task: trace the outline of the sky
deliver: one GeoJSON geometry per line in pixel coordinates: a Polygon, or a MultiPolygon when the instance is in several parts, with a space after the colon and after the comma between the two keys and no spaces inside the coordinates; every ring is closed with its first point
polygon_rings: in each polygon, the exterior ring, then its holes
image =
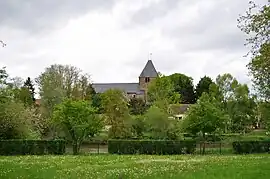
{"type": "MultiPolygon", "coordinates": [[[[19,76],[23,78],[29,77],[34,78],[44,71],[44,69],[52,64],[64,64],[76,66],[86,73],[90,74],[93,82],[138,82],[138,77],[148,59],[148,54],[152,52],[152,59],[157,71],[167,75],[175,73],[182,73],[192,77],[195,84],[205,75],[209,76],[215,79],[218,74],[230,73],[243,83],[250,83],[246,65],[250,59],[245,56],[249,49],[244,46],[246,35],[237,28],[237,18],[247,10],[249,0],[138,0],[56,0],[29,0],[25,1],[17,0],[0,0],[0,39],[8,45],[0,50],[0,66],[6,66],[9,74],[14,77],[19,76]]],[[[261,4],[268,0],[255,0],[255,2],[261,4]]]]}

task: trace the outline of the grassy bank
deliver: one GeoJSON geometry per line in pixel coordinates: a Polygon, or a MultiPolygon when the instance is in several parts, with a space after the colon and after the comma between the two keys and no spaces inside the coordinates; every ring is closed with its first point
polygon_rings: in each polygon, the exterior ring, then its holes
{"type": "Polygon", "coordinates": [[[270,155],[251,155],[241,156],[242,155],[221,156],[154,156],[132,155],[134,156],[102,155],[74,156],[67,155],[65,156],[18,156],[0,157],[0,178],[5,178],[9,179],[17,178],[32,179],[37,178],[41,179],[64,178],[78,178],[82,179],[87,178],[119,178],[119,175],[123,175],[123,178],[150,178],[156,179],[160,178],[205,179],[223,179],[227,178],[234,179],[242,178],[249,179],[258,178],[263,179],[269,178],[270,172],[269,168],[270,164],[270,155]]]}

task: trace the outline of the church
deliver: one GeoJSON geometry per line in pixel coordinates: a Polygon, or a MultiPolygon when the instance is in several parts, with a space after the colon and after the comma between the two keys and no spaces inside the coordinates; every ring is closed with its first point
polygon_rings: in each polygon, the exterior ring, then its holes
{"type": "Polygon", "coordinates": [[[146,100],[148,85],[152,80],[158,77],[158,73],[155,68],[153,63],[152,60],[149,59],[146,64],[138,78],[138,83],[93,83],[92,85],[96,92],[98,93],[102,93],[109,89],[118,89],[123,91],[127,94],[129,98],[134,97],[140,97],[146,100]]]}

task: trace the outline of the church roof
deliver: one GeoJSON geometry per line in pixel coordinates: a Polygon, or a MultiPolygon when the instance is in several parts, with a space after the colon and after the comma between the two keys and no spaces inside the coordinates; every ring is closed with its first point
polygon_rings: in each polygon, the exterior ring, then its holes
{"type": "Polygon", "coordinates": [[[131,93],[142,94],[143,92],[144,91],[140,91],[139,84],[140,83],[93,83],[92,85],[96,92],[98,93],[102,93],[110,89],[117,89],[125,91],[127,93],[131,93]]]}
{"type": "Polygon", "coordinates": [[[158,75],[158,74],[153,64],[152,60],[148,60],[144,68],[139,77],[157,77],[158,75]]]}

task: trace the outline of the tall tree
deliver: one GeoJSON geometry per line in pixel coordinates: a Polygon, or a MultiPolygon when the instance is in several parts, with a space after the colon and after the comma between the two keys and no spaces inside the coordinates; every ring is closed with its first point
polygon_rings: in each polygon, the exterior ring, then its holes
{"type": "Polygon", "coordinates": [[[129,108],[130,110],[130,114],[133,115],[141,115],[145,113],[147,109],[147,106],[145,101],[141,98],[131,98],[128,103],[129,108]]]}
{"type": "Polygon", "coordinates": [[[125,95],[124,97],[124,92],[120,90],[116,89],[110,89],[101,94],[103,112],[106,117],[106,123],[111,126],[110,130],[109,131],[109,137],[112,138],[126,138],[129,134],[128,129],[126,123],[128,119],[129,121],[130,115],[129,117],[128,100],[125,95]]]}
{"type": "Polygon", "coordinates": [[[52,121],[53,122],[60,125],[64,128],[67,133],[67,136],[70,136],[72,140],[73,148],[73,154],[78,154],[80,147],[81,144],[86,137],[92,137],[99,132],[102,128],[103,127],[102,122],[98,115],[96,114],[96,110],[89,105],[89,102],[81,100],[77,100],[67,99],[62,102],[63,103],[58,104],[53,112],[53,116],[52,121]]]}
{"type": "Polygon", "coordinates": [[[201,96],[203,92],[208,93],[209,93],[210,89],[210,85],[214,83],[213,82],[211,78],[207,76],[203,76],[205,77],[202,77],[196,86],[195,93],[196,91],[195,96],[196,94],[196,99],[199,99],[201,96]]]}
{"type": "Polygon", "coordinates": [[[180,100],[180,94],[176,92],[175,92],[173,84],[171,79],[167,76],[163,76],[161,77],[154,79],[156,80],[151,81],[148,87],[148,95],[150,103],[154,104],[166,112],[168,111],[168,108],[170,104],[178,103],[180,100]]]}
{"type": "Polygon", "coordinates": [[[248,65],[248,67],[252,76],[254,84],[258,92],[259,96],[268,101],[270,101],[270,67],[269,69],[270,63],[270,14],[270,4],[269,2],[262,6],[260,6],[251,1],[250,2],[250,6],[245,15],[240,16],[238,20],[239,23],[238,27],[248,36],[246,45],[250,45],[250,52],[252,60],[248,65]]]}
{"type": "Polygon", "coordinates": [[[199,99],[196,105],[191,106],[190,110],[188,112],[187,116],[184,120],[183,125],[182,123],[183,127],[184,130],[193,134],[202,134],[203,139],[205,140],[206,138],[206,133],[212,134],[216,133],[220,133],[224,131],[224,126],[228,120],[228,116],[226,114],[223,109],[219,108],[219,104],[220,102],[208,94],[207,93],[203,93],[201,97],[199,99]]]}
{"type": "Polygon", "coordinates": [[[35,102],[35,89],[32,81],[30,77],[28,77],[24,83],[24,86],[22,86],[29,90],[29,91],[31,95],[31,99],[32,97],[33,102],[35,102]]]}
{"type": "Polygon", "coordinates": [[[254,98],[250,94],[247,84],[240,84],[232,75],[227,73],[228,74],[218,75],[216,82],[216,86],[211,85],[211,95],[215,96],[222,104],[222,108],[226,111],[230,118],[229,122],[226,126],[226,130],[230,130],[233,132],[246,132],[250,126],[254,123],[256,106],[254,98]]]}
{"type": "Polygon", "coordinates": [[[83,74],[81,70],[73,66],[65,65],[54,64],[47,68],[46,68],[44,72],[40,74],[36,81],[40,92],[41,102],[43,107],[47,113],[48,118],[51,115],[54,105],[61,103],[64,98],[68,98],[86,100],[91,99],[92,94],[93,90],[90,78],[88,74],[83,74]]]}
{"type": "Polygon", "coordinates": [[[174,91],[180,94],[181,96],[181,103],[184,103],[191,104],[195,103],[195,95],[193,83],[193,79],[192,78],[187,76],[183,74],[177,73],[170,75],[169,77],[171,80],[174,87],[174,91]]]}

